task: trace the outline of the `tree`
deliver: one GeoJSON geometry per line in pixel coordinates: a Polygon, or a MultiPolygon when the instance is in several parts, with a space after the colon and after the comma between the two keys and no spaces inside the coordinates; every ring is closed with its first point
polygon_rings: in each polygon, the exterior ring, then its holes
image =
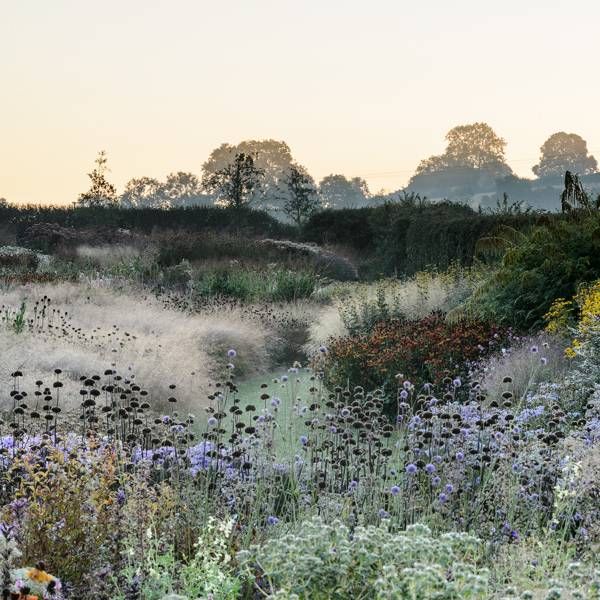
{"type": "Polygon", "coordinates": [[[202,181],[203,188],[210,193],[216,194],[219,200],[228,206],[238,209],[252,201],[252,193],[260,186],[263,175],[263,171],[256,166],[252,155],[243,153],[237,153],[232,162],[213,172],[205,172],[202,181]]]}
{"type": "Polygon", "coordinates": [[[168,174],[165,183],[161,184],[161,193],[167,200],[168,205],[172,207],[177,206],[189,206],[197,204],[205,204],[211,202],[212,198],[208,197],[203,193],[201,180],[195,174],[188,172],[180,172],[168,174]]]}
{"type": "Polygon", "coordinates": [[[357,177],[348,180],[344,175],[336,174],[332,174],[323,178],[319,185],[319,192],[323,206],[327,208],[352,208],[359,207],[364,204],[369,196],[369,192],[367,183],[364,179],[357,177]]]}
{"type": "Polygon", "coordinates": [[[82,206],[108,206],[116,204],[117,200],[116,187],[107,181],[106,174],[109,170],[107,166],[107,159],[105,151],[100,151],[95,161],[96,167],[92,172],[88,174],[91,181],[91,187],[87,192],[80,194],[77,203],[82,206]]]}
{"type": "Polygon", "coordinates": [[[564,132],[557,132],[550,136],[540,148],[541,155],[539,163],[531,169],[538,178],[551,177],[564,177],[566,170],[581,175],[587,175],[597,172],[598,164],[595,158],[588,154],[587,142],[577,134],[568,134],[564,132]]]}
{"type": "Polygon", "coordinates": [[[440,194],[447,196],[465,194],[469,195],[481,190],[493,188],[495,180],[513,174],[505,159],[505,140],[497,135],[488,124],[479,122],[455,127],[446,134],[447,146],[443,155],[429,157],[421,161],[409,183],[409,188],[425,192],[433,196],[440,194]]]}
{"type": "Polygon", "coordinates": [[[129,208],[165,208],[167,199],[162,192],[161,183],[156,179],[148,177],[141,177],[132,179],[126,183],[125,188],[119,199],[120,204],[124,207],[129,208]]]}
{"type": "Polygon", "coordinates": [[[311,215],[318,210],[320,203],[317,189],[314,180],[303,167],[294,164],[290,168],[286,181],[286,189],[287,193],[283,207],[284,212],[299,226],[311,215]]]}
{"type": "Polygon", "coordinates": [[[448,144],[445,152],[445,156],[450,164],[463,167],[469,167],[478,169],[505,171],[497,175],[506,175],[512,171],[505,162],[505,153],[506,141],[497,135],[489,125],[481,122],[472,124],[457,126],[450,130],[446,136],[448,144]]]}
{"type": "Polygon", "coordinates": [[[254,189],[252,200],[253,204],[261,208],[276,208],[281,206],[283,198],[281,191],[285,188],[285,182],[294,161],[289,146],[284,142],[271,139],[265,140],[247,140],[235,145],[225,143],[212,151],[208,159],[202,166],[203,179],[231,164],[236,156],[241,153],[252,156],[256,167],[263,172],[261,185],[254,189]]]}

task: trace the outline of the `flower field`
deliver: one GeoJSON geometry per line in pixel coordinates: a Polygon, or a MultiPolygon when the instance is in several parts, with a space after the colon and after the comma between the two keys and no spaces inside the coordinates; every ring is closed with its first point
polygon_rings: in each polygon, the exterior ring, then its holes
{"type": "Polygon", "coordinates": [[[285,266],[287,294],[269,293],[267,284],[235,262],[219,265],[219,286],[201,263],[178,263],[183,280],[147,253],[106,251],[53,257],[42,272],[28,264],[2,266],[1,304],[0,545],[1,598],[141,600],[412,598],[600,598],[600,316],[597,280],[572,282],[575,296],[553,298],[542,327],[494,318],[489,299],[490,282],[510,265],[421,273],[407,280],[342,283],[288,262],[285,266]]]}

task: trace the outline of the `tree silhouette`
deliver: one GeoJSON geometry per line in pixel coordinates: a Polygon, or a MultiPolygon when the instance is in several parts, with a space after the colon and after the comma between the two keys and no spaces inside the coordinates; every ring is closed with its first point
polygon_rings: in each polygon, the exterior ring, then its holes
{"type": "Polygon", "coordinates": [[[281,207],[283,198],[280,191],[285,188],[285,182],[294,161],[289,146],[284,142],[271,139],[265,140],[246,140],[234,145],[225,143],[212,151],[209,157],[202,167],[203,179],[231,164],[236,156],[242,153],[253,157],[255,167],[263,172],[260,186],[255,187],[252,194],[252,204],[260,208],[270,208],[281,207]]]}
{"type": "Polygon", "coordinates": [[[304,168],[297,165],[292,165],[285,182],[287,194],[283,206],[284,211],[297,225],[301,225],[309,216],[318,210],[320,203],[317,189],[313,179],[304,168]]]}
{"type": "Polygon", "coordinates": [[[121,206],[128,208],[166,208],[167,200],[162,193],[160,182],[156,179],[148,177],[141,177],[132,179],[126,183],[125,188],[119,199],[121,206]]]}
{"type": "Polygon", "coordinates": [[[438,191],[445,194],[455,191],[459,193],[473,193],[476,189],[493,187],[495,180],[510,175],[512,171],[505,161],[505,140],[497,135],[487,123],[479,122],[455,127],[448,132],[445,138],[448,143],[445,151],[442,155],[430,157],[421,161],[407,187],[434,193],[438,191]]]}
{"type": "Polygon", "coordinates": [[[227,164],[222,168],[212,172],[205,172],[202,181],[203,188],[210,193],[216,194],[219,200],[228,206],[238,209],[252,201],[252,194],[260,185],[264,172],[256,166],[252,155],[243,153],[237,153],[232,162],[227,164]]]}
{"type": "Polygon", "coordinates": [[[94,207],[103,206],[108,206],[116,204],[117,200],[117,195],[115,186],[106,180],[106,173],[110,171],[107,166],[107,159],[105,151],[100,151],[95,161],[96,167],[88,176],[91,181],[91,187],[87,192],[80,194],[77,203],[82,206],[94,207]]]}
{"type": "Polygon", "coordinates": [[[587,175],[597,172],[598,164],[595,158],[588,154],[587,142],[577,134],[558,132],[550,136],[540,148],[541,155],[539,163],[531,169],[538,178],[551,177],[563,177],[567,170],[582,175],[587,175]]]}
{"type": "Polygon", "coordinates": [[[369,191],[367,183],[364,179],[357,177],[348,180],[344,175],[336,174],[326,176],[322,179],[319,185],[319,192],[323,206],[327,208],[353,208],[365,205],[365,201],[369,196],[369,191]]]}

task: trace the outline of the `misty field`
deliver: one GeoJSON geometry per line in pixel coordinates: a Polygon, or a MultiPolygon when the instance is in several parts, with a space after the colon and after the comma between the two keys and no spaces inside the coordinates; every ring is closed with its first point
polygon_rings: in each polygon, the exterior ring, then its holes
{"type": "Polygon", "coordinates": [[[524,598],[600,598],[600,486],[600,274],[597,213],[534,222],[529,215],[508,243],[484,235],[469,257],[446,254],[398,277],[384,271],[390,255],[379,252],[391,239],[359,253],[343,243],[312,245],[279,232],[276,242],[252,232],[126,232],[107,242],[101,230],[75,238],[75,229],[52,246],[27,243],[27,235],[5,240],[0,248],[0,392],[2,412],[0,446],[0,547],[3,598],[167,599],[524,598]]]}

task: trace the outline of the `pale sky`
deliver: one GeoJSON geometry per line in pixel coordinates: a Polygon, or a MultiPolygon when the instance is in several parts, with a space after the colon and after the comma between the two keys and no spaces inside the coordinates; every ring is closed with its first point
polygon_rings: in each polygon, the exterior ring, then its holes
{"type": "Polygon", "coordinates": [[[295,158],[318,179],[332,172],[367,178],[371,191],[403,187],[421,159],[444,151],[444,134],[454,125],[486,120],[507,142],[507,161],[519,175],[530,176],[543,141],[556,130],[577,133],[587,140],[589,149],[600,160],[600,0],[233,0],[0,0],[0,196],[14,202],[70,203],[88,186],[87,176],[99,149],[107,150],[111,180],[121,190],[128,179],[145,175],[163,178],[171,171],[184,170],[198,174],[210,151],[223,142],[270,138],[287,141],[295,158]]]}

